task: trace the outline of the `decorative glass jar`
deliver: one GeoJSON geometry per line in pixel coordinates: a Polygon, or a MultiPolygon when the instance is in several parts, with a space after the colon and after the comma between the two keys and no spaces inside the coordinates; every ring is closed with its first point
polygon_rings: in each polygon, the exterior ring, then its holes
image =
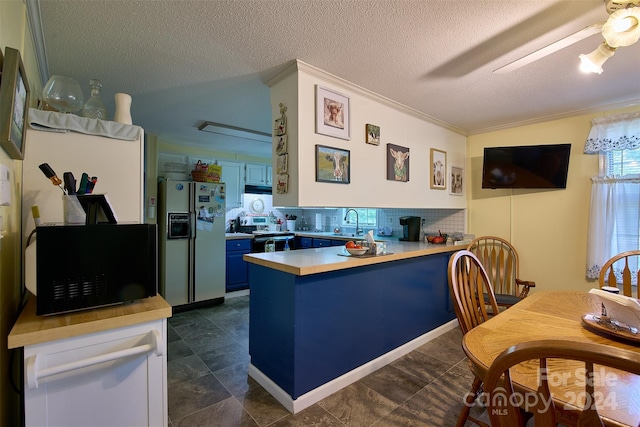
{"type": "Polygon", "coordinates": [[[91,79],[89,83],[91,88],[91,95],[83,107],[83,116],[87,118],[95,118],[103,120],[108,120],[107,115],[107,111],[105,106],[100,96],[100,90],[102,86],[100,80],[95,79],[91,79]]]}

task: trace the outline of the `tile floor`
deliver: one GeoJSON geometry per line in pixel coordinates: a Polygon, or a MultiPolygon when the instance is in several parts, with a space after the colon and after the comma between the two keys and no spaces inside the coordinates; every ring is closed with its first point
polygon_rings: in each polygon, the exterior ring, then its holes
{"type": "Polygon", "coordinates": [[[380,426],[453,426],[462,403],[461,398],[470,388],[472,377],[460,345],[462,333],[457,329],[452,330],[295,415],[291,414],[247,374],[249,360],[248,345],[249,296],[227,298],[223,305],[177,313],[168,321],[168,410],[171,427],[222,426],[274,426],[380,426]]]}

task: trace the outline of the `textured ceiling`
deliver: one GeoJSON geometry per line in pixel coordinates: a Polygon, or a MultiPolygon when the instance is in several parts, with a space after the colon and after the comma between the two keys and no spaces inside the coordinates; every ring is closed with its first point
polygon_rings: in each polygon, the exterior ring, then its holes
{"type": "Polygon", "coordinates": [[[262,83],[295,58],[442,121],[465,135],[576,112],[640,103],[640,44],[620,49],[605,65],[602,75],[586,75],[579,72],[577,55],[593,51],[603,39],[598,34],[508,74],[492,74],[493,70],[576,31],[608,17],[602,0],[549,1],[516,1],[342,0],[205,0],[201,1],[155,0],[29,0],[39,7],[48,73],[70,76],[81,82],[88,97],[88,79],[97,78],[103,81],[103,98],[113,115],[113,94],[120,91],[133,95],[132,119],[147,132],[213,149],[270,155],[270,144],[246,143],[196,130],[201,121],[211,121],[271,133],[270,89],[262,83]]]}

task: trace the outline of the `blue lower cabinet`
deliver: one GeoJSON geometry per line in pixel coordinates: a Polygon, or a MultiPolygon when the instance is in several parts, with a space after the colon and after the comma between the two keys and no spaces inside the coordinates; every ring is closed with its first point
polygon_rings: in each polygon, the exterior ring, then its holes
{"type": "Polygon", "coordinates": [[[314,247],[312,246],[313,238],[309,237],[296,237],[296,248],[299,249],[306,249],[314,247]]]}
{"type": "Polygon", "coordinates": [[[331,246],[331,240],[327,239],[315,238],[313,238],[312,245],[312,247],[317,248],[322,247],[326,247],[331,246]]]}
{"type": "Polygon", "coordinates": [[[248,273],[248,263],[243,260],[243,255],[251,252],[252,244],[252,239],[232,239],[226,241],[226,292],[230,292],[249,288],[248,273]]]}
{"type": "Polygon", "coordinates": [[[342,240],[331,240],[331,246],[342,246],[346,244],[346,241],[342,240]]]}

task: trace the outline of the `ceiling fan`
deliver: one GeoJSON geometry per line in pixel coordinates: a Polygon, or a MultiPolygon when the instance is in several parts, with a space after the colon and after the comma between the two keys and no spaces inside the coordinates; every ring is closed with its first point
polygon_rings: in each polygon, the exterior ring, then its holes
{"type": "Polygon", "coordinates": [[[619,47],[633,45],[640,37],[640,0],[604,0],[606,9],[610,16],[607,21],[590,25],[566,37],[548,45],[493,71],[494,73],[503,74],[511,72],[595,34],[601,33],[605,41],[589,55],[580,55],[582,69],[587,72],[601,73],[603,63],[614,54],[615,50],[619,47]]]}

